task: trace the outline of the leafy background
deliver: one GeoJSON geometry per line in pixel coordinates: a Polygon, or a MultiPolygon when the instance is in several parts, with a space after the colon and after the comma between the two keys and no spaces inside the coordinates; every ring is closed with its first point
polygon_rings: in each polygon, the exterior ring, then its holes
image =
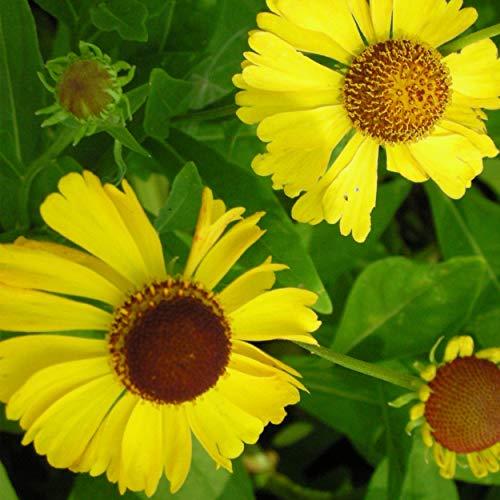
{"type": "MultiPolygon", "coordinates": [[[[239,70],[248,31],[255,27],[255,15],[265,7],[261,0],[0,0],[0,241],[9,242],[22,234],[37,238],[54,238],[38,214],[38,207],[66,172],[88,168],[107,181],[117,183],[125,174],[133,184],[161,236],[167,256],[185,258],[199,208],[202,185],[207,185],[230,206],[246,206],[249,213],[265,209],[265,237],[241,260],[243,268],[262,261],[269,253],[292,268],[279,274],[279,285],[304,286],[320,294],[316,307],[324,323],[317,336],[322,344],[359,358],[410,372],[414,360],[423,360],[437,337],[471,333],[480,347],[498,346],[500,246],[498,236],[500,177],[500,158],[485,160],[485,170],[461,201],[448,200],[433,184],[414,185],[379,168],[381,178],[371,234],[363,246],[340,236],[338,227],[325,224],[313,227],[293,223],[288,214],[292,202],[271,188],[269,179],[256,177],[249,167],[252,156],[263,149],[253,128],[242,124],[231,112],[235,96],[230,77],[239,70]],[[42,129],[35,111],[50,104],[52,97],[43,89],[36,74],[47,60],[76,50],[79,39],[95,43],[115,60],[125,60],[137,67],[136,77],[126,89],[134,114],[126,130],[110,130],[83,139],[75,148],[68,144],[67,128],[61,126],[42,129]],[[115,163],[111,134],[123,144],[123,163],[115,163]]],[[[268,426],[257,446],[247,447],[244,456],[236,461],[233,476],[218,470],[199,445],[194,447],[193,465],[186,484],[175,497],[182,499],[415,499],[494,499],[500,497],[500,474],[479,481],[464,469],[458,468],[458,481],[443,480],[418,437],[404,434],[408,410],[388,408],[387,402],[401,394],[400,389],[329,364],[281,343],[269,344],[269,350],[300,370],[309,390],[281,426],[268,426]]],[[[21,447],[18,425],[6,421],[2,410],[0,420],[0,495],[1,499],[143,499],[143,494],[128,493],[123,497],[104,479],[52,469],[29,448],[21,447]]],[[[496,0],[464,1],[481,13],[473,31],[500,21],[496,0]]],[[[488,132],[500,144],[500,114],[489,113],[488,132]]],[[[162,481],[154,499],[170,498],[167,481],[162,481]]]]}

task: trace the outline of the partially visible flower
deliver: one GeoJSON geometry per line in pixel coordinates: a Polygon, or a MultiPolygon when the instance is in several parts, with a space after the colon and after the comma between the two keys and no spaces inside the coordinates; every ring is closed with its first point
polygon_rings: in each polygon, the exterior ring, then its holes
{"type": "Polygon", "coordinates": [[[418,393],[419,402],[411,408],[409,430],[421,425],[424,444],[433,449],[433,455],[443,477],[452,478],[455,473],[457,455],[465,455],[472,473],[479,478],[499,471],[500,447],[500,369],[498,365],[500,361],[500,347],[485,349],[474,353],[473,339],[468,336],[459,336],[451,339],[446,346],[442,363],[435,362],[433,349],[430,356],[431,364],[418,367],[421,377],[426,383],[420,389],[418,393]]]}
{"type": "Polygon", "coordinates": [[[118,482],[121,493],[128,489],[152,495],[165,472],[174,493],[182,486],[191,467],[192,433],[218,465],[231,470],[231,460],[241,454],[245,443],[255,443],[266,424],[282,422],[286,406],[299,402],[299,373],[250,343],[276,339],[293,339],[316,344],[311,334],[320,324],[310,307],[318,298],[313,292],[295,288],[273,289],[276,272],[287,267],[268,260],[242,274],[224,287],[220,285],[240,256],[264,234],[258,225],[262,212],[243,218],[244,207],[227,209],[222,201],[213,199],[212,191],[205,189],[194,238],[184,272],[178,276],[167,276],[161,242],[127,182],[123,181],[123,191],[102,182],[90,172],[68,174],[59,181],[59,193],[51,194],[41,206],[41,213],[47,225],[86,251],[59,244],[21,239],[12,244],[0,245],[0,330],[38,333],[0,341],[0,400],[6,403],[7,418],[19,420],[26,432],[22,444],[34,443],[35,450],[53,466],[98,475],[105,472],[110,482],[118,482]],[[92,338],[76,337],[71,331],[87,332],[92,338]]]}
{"type": "Polygon", "coordinates": [[[365,240],[371,228],[371,212],[376,203],[377,175],[380,148],[384,148],[388,171],[397,172],[413,182],[423,182],[431,177],[450,198],[460,198],[483,167],[482,158],[496,156],[498,150],[488,135],[483,121],[487,118],[481,108],[496,109],[500,108],[500,65],[495,44],[489,38],[467,46],[460,52],[443,57],[437,48],[459,35],[475,22],[478,13],[472,8],[461,9],[462,1],[428,0],[372,1],[356,0],[266,0],[270,11],[257,15],[258,30],[251,32],[249,38],[250,52],[246,52],[241,74],[234,75],[234,84],[243,90],[236,95],[239,119],[248,124],[260,123],[256,135],[267,144],[267,152],[254,157],[252,167],[258,175],[272,175],[273,186],[292,198],[302,195],[294,205],[291,215],[298,221],[316,224],[323,220],[332,223],[340,222],[340,231],[360,242],[365,240]],[[331,155],[340,144],[339,152],[331,155]]]}
{"type": "Polygon", "coordinates": [[[128,101],[121,88],[132,80],[135,68],[123,61],[112,63],[110,57],[104,54],[97,46],[84,42],[79,43],[80,56],[72,52],[65,56],[48,61],[45,68],[56,85],[50,85],[46,80],[43,74],[39,74],[41,80],[45,87],[54,95],[56,102],[48,107],[40,110],[36,113],[52,115],[43,122],[41,126],[49,126],[66,120],[68,125],[78,129],[75,142],[79,140],[85,135],[90,135],[95,132],[98,126],[124,126],[125,122],[131,115],[128,101]],[[118,76],[121,71],[127,72],[122,76],[118,76]]]}

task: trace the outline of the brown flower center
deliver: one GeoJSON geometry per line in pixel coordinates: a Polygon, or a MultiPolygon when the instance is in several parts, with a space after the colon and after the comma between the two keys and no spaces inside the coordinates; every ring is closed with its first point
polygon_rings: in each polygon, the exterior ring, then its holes
{"type": "Polygon", "coordinates": [[[115,313],[115,319],[108,338],[108,342],[113,368],[127,389],[145,399],[161,404],[178,404],[193,400],[211,388],[224,373],[228,363],[231,348],[229,324],[213,295],[197,285],[187,281],[170,279],[163,283],[149,285],[129,298],[115,313]]]}
{"type": "Polygon", "coordinates": [[[451,98],[451,80],[448,68],[442,63],[440,54],[433,48],[407,40],[387,40],[367,47],[360,55],[355,58],[346,75],[343,90],[344,105],[354,128],[362,133],[370,136],[379,142],[392,144],[410,142],[420,139],[429,134],[436,123],[442,116],[451,98]]]}
{"type": "Polygon", "coordinates": [[[432,391],[425,407],[425,418],[432,428],[432,434],[436,441],[445,448],[458,453],[467,453],[484,450],[497,443],[500,439],[500,369],[491,361],[472,356],[456,359],[439,367],[435,378],[428,384],[432,391]]]}
{"type": "Polygon", "coordinates": [[[61,106],[73,114],[76,118],[85,120],[90,117],[98,117],[113,100],[112,96],[105,91],[113,87],[113,82],[108,72],[104,66],[97,61],[91,60],[77,60],[66,69],[57,87],[57,93],[61,106]]]}

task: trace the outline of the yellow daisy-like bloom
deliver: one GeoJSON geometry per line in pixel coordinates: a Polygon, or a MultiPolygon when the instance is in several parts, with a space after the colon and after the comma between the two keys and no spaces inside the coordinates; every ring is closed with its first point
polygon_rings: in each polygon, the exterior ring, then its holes
{"type": "Polygon", "coordinates": [[[293,198],[306,191],[293,206],[292,215],[298,221],[316,224],[323,220],[332,223],[340,222],[340,232],[360,242],[365,240],[371,228],[370,215],[376,201],[378,155],[380,146],[384,147],[388,171],[397,172],[415,183],[432,178],[448,196],[459,199],[482,169],[482,157],[495,157],[497,149],[486,133],[484,109],[500,108],[500,65],[494,43],[489,38],[469,45],[460,52],[443,57],[437,48],[460,34],[475,22],[478,13],[472,8],[461,9],[462,0],[398,0],[266,0],[271,11],[257,15],[258,30],[251,32],[248,42],[253,52],[246,52],[242,72],[234,77],[234,85],[243,90],[236,95],[239,119],[248,124],[259,123],[256,134],[267,143],[267,152],[254,157],[252,167],[258,175],[272,175],[273,186],[293,198]],[[343,138],[345,146],[329,167],[332,152],[343,138]],[[329,67],[323,63],[330,58],[329,67]]]}
{"type": "Polygon", "coordinates": [[[457,454],[465,455],[470,468],[474,475],[479,478],[486,476],[490,472],[498,472],[500,455],[500,369],[498,365],[500,361],[500,347],[485,349],[474,353],[474,343],[472,338],[468,336],[453,337],[446,346],[443,361],[437,364],[432,350],[431,355],[431,365],[418,367],[422,378],[426,383],[418,392],[419,402],[410,409],[410,429],[421,424],[423,442],[433,450],[433,455],[443,477],[452,478],[455,473],[457,454]]]}
{"type": "Polygon", "coordinates": [[[310,333],[320,326],[315,313],[309,307],[317,300],[314,292],[293,288],[273,289],[275,272],[287,267],[268,260],[236,278],[222,290],[214,290],[239,258],[264,232],[257,226],[263,212],[242,219],[243,208],[226,209],[222,201],[213,199],[212,192],[205,188],[195,235],[183,275],[174,278],[166,273],[161,242],[126,180],[122,191],[109,184],[103,186],[95,175],[71,173],[59,181],[59,193],[51,194],[40,208],[47,225],[86,251],[59,244],[22,239],[0,246],[0,330],[46,333],[20,336],[0,342],[0,400],[6,402],[7,418],[18,419],[26,432],[22,444],[33,443],[38,454],[45,455],[52,466],[97,475],[106,472],[109,481],[118,483],[121,492],[144,490],[150,497],[155,491],[164,471],[175,493],[183,484],[190,468],[192,433],[218,465],[231,471],[231,460],[241,454],[245,443],[255,443],[266,424],[282,422],[285,406],[298,402],[301,384],[294,378],[300,374],[248,342],[287,338],[316,344],[310,333]],[[97,339],[73,336],[70,331],[105,331],[105,337],[97,339]]]}

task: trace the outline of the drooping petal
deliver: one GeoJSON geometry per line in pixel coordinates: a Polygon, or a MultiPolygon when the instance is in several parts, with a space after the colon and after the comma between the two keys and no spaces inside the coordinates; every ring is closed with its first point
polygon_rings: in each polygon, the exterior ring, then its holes
{"type": "Polygon", "coordinates": [[[224,310],[229,313],[272,287],[275,282],[275,271],[279,271],[287,268],[288,266],[271,262],[271,258],[268,258],[263,264],[249,270],[237,278],[224,289],[218,296],[218,298],[224,310]]]}
{"type": "Polygon", "coordinates": [[[191,466],[192,450],[191,432],[186,414],[185,409],[182,405],[178,406],[162,406],[163,420],[164,467],[166,475],[170,482],[170,489],[171,493],[176,493],[184,483],[191,466]]]}
{"type": "Polygon", "coordinates": [[[257,224],[260,219],[265,213],[259,212],[239,222],[234,226],[218,241],[214,245],[208,252],[199,265],[193,277],[202,283],[209,290],[213,289],[237,261],[245,251],[263,235],[264,231],[259,228],[257,224]]]}
{"type": "Polygon", "coordinates": [[[429,179],[428,175],[417,160],[412,155],[406,144],[401,145],[387,145],[385,146],[387,157],[387,170],[399,173],[404,177],[413,182],[423,182],[429,179]]]}
{"type": "Polygon", "coordinates": [[[76,330],[107,330],[112,320],[111,314],[99,308],[80,302],[38,291],[7,286],[0,284],[0,329],[8,331],[35,332],[42,332],[76,330]]]}
{"type": "Polygon", "coordinates": [[[11,338],[0,342],[0,377],[2,381],[0,385],[0,400],[5,402],[35,373],[54,364],[102,356],[106,354],[106,344],[103,340],[89,339],[59,335],[28,335],[11,338]]]}
{"type": "Polygon", "coordinates": [[[121,453],[121,466],[118,484],[122,494],[128,489],[135,491],[145,491],[147,496],[151,496],[156,490],[163,471],[163,420],[161,407],[145,401],[136,404],[130,415],[123,434],[121,453]]]}
{"type": "Polygon", "coordinates": [[[14,287],[29,288],[95,299],[113,305],[118,305],[122,300],[123,292],[96,272],[71,260],[66,259],[56,254],[42,250],[15,244],[5,244],[0,246],[0,283],[14,287]]]}
{"type": "Polygon", "coordinates": [[[446,57],[444,61],[450,71],[453,83],[453,89],[463,95],[471,98],[482,99],[497,99],[500,92],[500,61],[498,58],[498,50],[494,42],[489,39],[484,39],[468,46],[462,49],[460,53],[453,53],[446,57]]]}
{"type": "Polygon", "coordinates": [[[62,178],[59,182],[60,193],[53,193],[47,197],[40,209],[43,218],[50,227],[89,252],[101,259],[137,286],[141,286],[149,279],[153,278],[149,273],[142,255],[134,239],[116,207],[96,176],[86,170],[83,175],[71,173],[62,178]]]}
{"type": "Polygon", "coordinates": [[[413,156],[427,173],[449,197],[457,199],[463,196],[466,188],[470,187],[472,179],[482,171],[482,155],[472,143],[461,135],[442,134],[430,136],[414,144],[408,144],[408,148],[413,156]]]}
{"type": "Polygon", "coordinates": [[[317,296],[312,292],[305,290],[293,288],[283,288],[265,292],[245,304],[230,314],[232,331],[236,339],[255,341],[260,341],[276,339],[291,339],[311,343],[316,343],[315,339],[308,333],[316,330],[320,325],[316,315],[309,307],[316,302],[317,296]]]}
{"type": "Polygon", "coordinates": [[[123,390],[123,386],[115,380],[115,375],[110,373],[79,387],[68,393],[48,408],[32,425],[25,434],[22,443],[27,444],[33,441],[36,451],[41,455],[47,455],[47,460],[52,466],[60,468],[68,468],[81,456],[101,422],[123,390]]]}
{"type": "Polygon", "coordinates": [[[166,278],[166,272],[165,265],[161,243],[157,233],[147,217],[134,192],[125,179],[122,183],[123,192],[109,183],[104,186],[106,192],[112,200],[120,214],[141,253],[146,265],[149,275],[157,280],[162,280],[166,278]]]}
{"type": "Polygon", "coordinates": [[[54,403],[72,390],[93,380],[109,373],[110,371],[106,356],[77,360],[54,364],[36,372],[15,392],[9,400],[6,410],[7,417],[12,420],[20,420],[21,428],[28,429],[38,417],[54,403]]]}

